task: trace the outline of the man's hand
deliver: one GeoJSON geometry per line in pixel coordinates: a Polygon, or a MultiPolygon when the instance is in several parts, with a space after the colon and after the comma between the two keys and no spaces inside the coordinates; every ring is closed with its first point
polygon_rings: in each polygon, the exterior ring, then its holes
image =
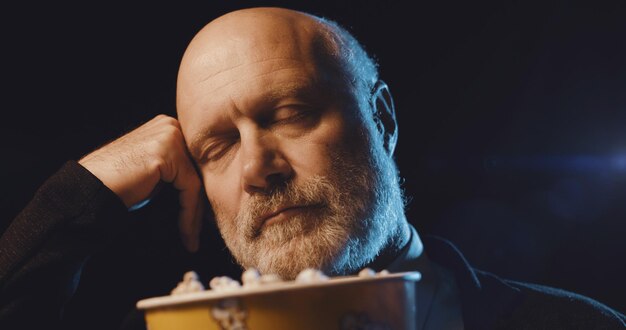
{"type": "Polygon", "coordinates": [[[162,181],[172,183],[180,192],[180,203],[179,226],[183,242],[187,249],[193,252],[198,249],[198,237],[201,224],[202,211],[202,202],[200,196],[201,182],[189,156],[178,121],[171,117],[163,115],[158,116],[127,134],[82,158],[79,163],[95,175],[109,188],[118,195],[129,208],[148,199],[157,185],[162,181]]]}

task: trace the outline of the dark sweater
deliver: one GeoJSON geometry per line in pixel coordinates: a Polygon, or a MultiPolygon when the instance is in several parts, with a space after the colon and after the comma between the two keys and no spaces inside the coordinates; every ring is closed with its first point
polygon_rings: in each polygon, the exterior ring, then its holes
{"type": "MultiPolygon", "coordinates": [[[[39,189],[30,203],[15,219],[0,239],[0,329],[53,329],[58,327],[63,317],[63,307],[72,296],[78,283],[82,266],[89,256],[107,244],[126,223],[126,208],[119,198],[88,171],[75,162],[68,162],[39,189]]],[[[491,274],[471,268],[457,249],[447,241],[435,238],[426,238],[424,242],[431,260],[448,269],[454,274],[460,292],[465,329],[626,329],[626,317],[598,302],[577,294],[543,286],[503,280],[491,274]]],[[[142,327],[141,314],[132,311],[125,327],[142,327]]]]}

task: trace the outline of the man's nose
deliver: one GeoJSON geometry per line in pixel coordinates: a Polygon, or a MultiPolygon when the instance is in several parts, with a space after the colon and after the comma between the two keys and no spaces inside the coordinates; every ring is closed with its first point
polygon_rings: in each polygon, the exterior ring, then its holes
{"type": "Polygon", "coordinates": [[[243,164],[242,179],[243,188],[248,194],[259,193],[264,193],[268,192],[277,185],[285,182],[293,176],[293,171],[289,163],[282,153],[275,140],[270,136],[253,136],[242,142],[242,156],[243,164]]]}

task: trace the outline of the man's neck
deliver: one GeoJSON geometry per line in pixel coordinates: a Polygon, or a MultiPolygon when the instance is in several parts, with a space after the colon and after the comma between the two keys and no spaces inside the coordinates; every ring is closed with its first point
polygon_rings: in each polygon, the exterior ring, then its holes
{"type": "MultiPolygon", "coordinates": [[[[389,267],[403,252],[405,249],[409,248],[409,244],[411,239],[411,230],[406,220],[401,222],[395,233],[390,237],[386,245],[372,262],[366,265],[365,267],[370,268],[378,272],[389,267]]],[[[413,239],[419,240],[419,236],[413,239]]]]}

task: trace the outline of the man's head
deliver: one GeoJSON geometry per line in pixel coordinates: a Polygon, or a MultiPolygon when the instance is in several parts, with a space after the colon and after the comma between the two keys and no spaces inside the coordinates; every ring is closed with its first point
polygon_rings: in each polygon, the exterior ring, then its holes
{"type": "Polygon", "coordinates": [[[396,136],[392,102],[385,85],[379,83],[375,66],[355,40],[346,32],[331,22],[299,12],[274,8],[256,8],[233,12],[215,20],[202,29],[191,42],[183,58],[179,73],[177,96],[178,117],[189,149],[202,175],[206,194],[212,206],[219,229],[228,247],[242,266],[258,268],[262,273],[275,273],[291,279],[304,267],[317,267],[333,275],[353,272],[369,263],[383,250],[397,248],[407,234],[402,198],[392,154],[396,136]]]}

